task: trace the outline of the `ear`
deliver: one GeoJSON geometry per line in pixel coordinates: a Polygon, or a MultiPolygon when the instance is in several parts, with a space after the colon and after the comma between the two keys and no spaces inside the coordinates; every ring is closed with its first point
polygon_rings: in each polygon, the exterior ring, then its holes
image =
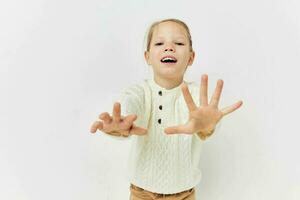
{"type": "Polygon", "coordinates": [[[191,52],[190,53],[190,60],[189,58],[188,66],[192,65],[195,57],[195,52],[193,51],[191,52]]]}
{"type": "Polygon", "coordinates": [[[146,61],[149,66],[150,64],[149,57],[149,53],[150,52],[146,51],[144,53],[145,62],[146,61]]]}

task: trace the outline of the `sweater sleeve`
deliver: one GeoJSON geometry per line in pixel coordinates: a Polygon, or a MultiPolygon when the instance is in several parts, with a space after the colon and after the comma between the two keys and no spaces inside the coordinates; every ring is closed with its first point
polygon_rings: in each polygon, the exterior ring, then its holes
{"type": "MultiPolygon", "coordinates": [[[[137,119],[133,122],[135,126],[143,127],[143,121],[142,114],[144,111],[144,97],[143,88],[137,84],[129,87],[123,90],[121,94],[120,101],[119,101],[121,105],[121,115],[125,117],[132,114],[136,114],[137,115],[137,119]]],[[[114,138],[120,140],[126,140],[131,138],[131,136],[125,137],[115,136],[107,134],[109,137],[114,138]]]]}

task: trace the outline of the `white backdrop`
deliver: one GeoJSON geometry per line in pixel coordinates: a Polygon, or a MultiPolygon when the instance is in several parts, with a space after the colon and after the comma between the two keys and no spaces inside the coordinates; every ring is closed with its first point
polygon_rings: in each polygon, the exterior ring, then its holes
{"type": "Polygon", "coordinates": [[[300,200],[299,111],[299,96],[300,38],[300,3],[296,0],[261,0],[243,1],[239,0],[181,1],[138,0],[118,1],[87,0],[83,1],[59,0],[12,0],[0,2],[0,86],[1,90],[0,107],[0,199],[7,200],[100,200],[121,200],[129,198],[129,184],[127,180],[127,159],[130,142],[111,139],[99,132],[95,136],[89,133],[90,126],[100,113],[106,111],[111,113],[113,103],[118,100],[121,90],[138,81],[149,77],[152,72],[143,59],[144,39],[147,27],[155,20],[172,17],[185,21],[190,27],[196,56],[194,64],[187,73],[185,79],[200,82],[201,75],[206,72],[209,76],[209,92],[212,93],[218,78],[225,80],[220,103],[222,108],[242,99],[244,103],[241,108],[222,119],[222,129],[205,143],[201,160],[203,178],[196,191],[197,199],[210,200],[283,200],[300,200]]]}

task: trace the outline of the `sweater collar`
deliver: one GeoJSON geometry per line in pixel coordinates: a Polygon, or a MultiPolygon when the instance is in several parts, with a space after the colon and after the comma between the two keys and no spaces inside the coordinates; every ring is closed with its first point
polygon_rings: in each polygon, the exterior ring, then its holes
{"type": "Polygon", "coordinates": [[[166,95],[178,94],[178,92],[181,93],[181,88],[184,82],[185,83],[187,82],[185,81],[181,82],[181,84],[173,88],[169,89],[167,89],[157,84],[153,78],[149,79],[146,81],[148,82],[150,86],[152,91],[159,95],[161,94],[161,96],[166,95]]]}

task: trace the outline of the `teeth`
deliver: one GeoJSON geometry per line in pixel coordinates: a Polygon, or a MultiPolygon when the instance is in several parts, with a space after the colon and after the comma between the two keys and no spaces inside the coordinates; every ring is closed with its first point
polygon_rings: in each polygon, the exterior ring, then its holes
{"type": "Polygon", "coordinates": [[[165,57],[167,58],[162,59],[162,61],[176,61],[176,60],[170,57],[165,57]]]}

